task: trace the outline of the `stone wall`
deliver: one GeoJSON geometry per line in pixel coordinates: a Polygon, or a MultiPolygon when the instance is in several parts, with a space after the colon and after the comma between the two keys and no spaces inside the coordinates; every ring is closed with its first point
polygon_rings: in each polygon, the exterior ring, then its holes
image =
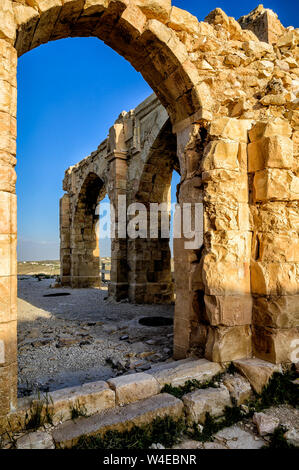
{"type": "MultiPolygon", "coordinates": [[[[175,321],[175,357],[183,357],[198,349],[204,350],[207,357],[217,361],[251,355],[250,294],[253,298],[253,353],[274,362],[286,362],[298,360],[292,351],[297,330],[298,261],[296,255],[296,235],[298,231],[298,141],[299,119],[298,101],[299,73],[298,30],[283,27],[272,14],[271,31],[262,36],[248,21],[239,23],[219,9],[214,10],[202,22],[187,12],[171,6],[171,0],[2,0],[0,6],[0,309],[0,418],[16,407],[16,200],[15,196],[16,130],[16,75],[17,57],[37,46],[60,38],[90,36],[98,37],[129,61],[142,75],[166,110],[177,138],[177,151],[181,176],[179,203],[204,201],[206,226],[204,247],[185,251],[181,239],[175,245],[175,263],[177,290],[175,321]],[[269,131],[278,121],[280,130],[274,134],[269,131]],[[248,142],[251,149],[246,169],[246,152],[248,142]],[[253,31],[269,41],[261,42],[253,31]]],[[[110,199],[123,192],[128,166],[122,144],[109,150],[109,171],[119,176],[119,184],[110,199]]],[[[69,242],[65,231],[64,256],[68,259],[71,240],[75,240],[79,264],[83,256],[97,242],[77,233],[69,242]]],[[[127,267],[117,258],[113,275],[114,283],[123,283],[123,290],[127,289],[127,267]]],[[[270,31],[269,23],[257,19],[266,13],[261,9],[251,16],[256,25],[262,25],[270,31]]],[[[117,125],[109,136],[112,142],[118,139],[117,125]]],[[[120,243],[119,254],[126,255],[127,247],[120,243]]],[[[73,275],[66,262],[65,275],[73,275]]],[[[72,202],[65,199],[61,204],[66,207],[72,202]]],[[[62,220],[64,231],[69,222],[62,220]]]]}

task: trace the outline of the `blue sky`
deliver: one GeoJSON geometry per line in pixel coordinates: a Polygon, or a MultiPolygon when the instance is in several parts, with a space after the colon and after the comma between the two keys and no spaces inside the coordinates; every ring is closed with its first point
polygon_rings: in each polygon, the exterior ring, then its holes
{"type": "MultiPolygon", "coordinates": [[[[153,92],[140,74],[136,72],[128,62],[96,38],[73,38],[49,43],[39,47],[21,57],[18,66],[18,134],[17,163],[18,225],[18,258],[22,260],[59,259],[59,200],[62,195],[62,181],[65,169],[91,153],[107,135],[107,131],[122,110],[131,110],[153,92]]],[[[223,0],[204,2],[196,0],[173,0],[172,4],[189,11],[202,20],[213,8],[220,7],[230,16],[237,18],[249,12],[257,6],[257,1],[242,0],[242,2],[223,0]]],[[[298,4],[294,0],[268,0],[263,6],[274,9],[285,26],[292,25],[299,27],[298,4]]],[[[108,255],[108,242],[103,242],[102,255],[108,255]]],[[[173,187],[173,201],[175,196],[176,176],[173,187]]]]}

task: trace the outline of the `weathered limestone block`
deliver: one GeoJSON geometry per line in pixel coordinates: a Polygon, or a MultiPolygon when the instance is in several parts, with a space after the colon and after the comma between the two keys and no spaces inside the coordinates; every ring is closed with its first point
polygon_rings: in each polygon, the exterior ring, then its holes
{"type": "Polygon", "coordinates": [[[248,179],[247,175],[240,174],[239,172],[227,170],[216,169],[214,170],[206,171],[202,173],[202,179],[205,184],[204,200],[207,202],[211,202],[227,204],[229,202],[237,202],[244,203],[248,202],[248,179]]]}
{"type": "Polygon", "coordinates": [[[254,195],[255,201],[260,201],[279,200],[288,201],[299,200],[299,178],[291,170],[277,169],[269,169],[265,170],[259,171],[254,175],[254,195]]]}
{"type": "Polygon", "coordinates": [[[257,260],[263,262],[274,262],[286,263],[290,262],[293,263],[299,262],[299,238],[297,233],[281,232],[279,233],[259,233],[257,234],[252,247],[253,254],[256,253],[257,260]]]}
{"type": "Polygon", "coordinates": [[[163,385],[169,384],[176,387],[177,386],[184,385],[189,380],[195,379],[200,382],[204,382],[207,381],[223,370],[219,364],[208,361],[205,359],[194,360],[190,359],[182,359],[184,360],[176,361],[171,363],[159,364],[151,368],[146,374],[152,374],[162,387],[163,385]]]}
{"type": "Polygon", "coordinates": [[[81,407],[87,415],[91,415],[107,409],[115,407],[115,392],[110,389],[106,382],[99,381],[97,382],[87,383],[80,386],[57,390],[50,393],[50,400],[49,407],[50,411],[53,411],[53,422],[56,423],[67,420],[71,418],[71,412],[72,408],[81,407]]]}
{"type": "Polygon", "coordinates": [[[0,234],[0,276],[4,276],[15,275],[17,274],[16,247],[17,243],[16,234],[0,234]]]}
{"type": "Polygon", "coordinates": [[[10,365],[16,362],[17,356],[17,321],[11,321],[4,323],[0,323],[0,367],[5,367],[10,365]]]}
{"type": "Polygon", "coordinates": [[[226,169],[228,170],[239,171],[239,167],[238,154],[239,146],[238,142],[227,142],[223,140],[214,140],[207,145],[204,151],[204,154],[202,162],[202,167],[203,171],[207,171],[215,169],[226,169]]]}
{"type": "Polygon", "coordinates": [[[36,26],[30,47],[30,49],[34,48],[49,41],[59,16],[63,4],[62,0],[37,0],[36,5],[40,14],[40,19],[36,26]]]}
{"type": "Polygon", "coordinates": [[[263,295],[297,295],[299,288],[299,263],[267,263],[252,260],[251,267],[251,284],[252,294],[263,295]]]}
{"type": "Polygon", "coordinates": [[[53,433],[53,437],[54,441],[58,447],[70,448],[76,444],[81,435],[91,436],[92,435],[98,435],[103,436],[106,432],[111,430],[120,432],[129,431],[135,426],[142,426],[151,422],[157,417],[163,418],[170,415],[176,421],[182,416],[183,410],[183,402],[171,395],[167,394],[159,394],[148,399],[102,412],[88,418],[80,418],[75,422],[69,421],[58,426],[53,433]]]}
{"type": "Polygon", "coordinates": [[[199,22],[197,18],[185,10],[173,6],[171,9],[169,20],[167,24],[169,27],[177,31],[186,31],[193,35],[199,33],[199,22]]]}
{"type": "Polygon", "coordinates": [[[6,192],[0,191],[0,234],[15,234],[17,231],[17,200],[16,195],[6,192]]]}
{"type": "Polygon", "coordinates": [[[273,202],[264,203],[257,206],[250,206],[251,213],[253,218],[253,224],[256,231],[263,232],[291,232],[299,226],[299,206],[298,202],[273,202]]]}
{"type": "Polygon", "coordinates": [[[148,18],[153,18],[165,22],[168,20],[170,14],[171,8],[171,0],[134,0],[134,2],[148,18]]]}
{"type": "Polygon", "coordinates": [[[254,299],[253,314],[253,324],[260,326],[274,328],[291,328],[299,326],[299,295],[282,295],[278,297],[258,297],[254,299]]]}
{"type": "Polygon", "coordinates": [[[273,136],[271,137],[264,137],[259,140],[249,144],[248,147],[248,168],[249,172],[253,172],[269,168],[292,169],[294,164],[293,153],[293,144],[292,140],[284,136],[273,136]]]}
{"type": "Polygon", "coordinates": [[[213,120],[210,126],[209,133],[212,136],[226,138],[231,140],[240,142],[247,143],[248,139],[248,131],[251,126],[251,121],[247,119],[241,119],[239,120],[235,118],[222,117],[217,119],[213,120]]]}
{"type": "Polygon", "coordinates": [[[205,353],[205,357],[210,360],[216,362],[225,362],[241,358],[246,358],[251,357],[251,331],[250,326],[246,325],[241,326],[225,327],[220,326],[218,327],[209,327],[205,353]]]}
{"type": "Polygon", "coordinates": [[[30,432],[26,434],[17,440],[16,445],[16,449],[53,449],[55,448],[52,436],[51,434],[46,432],[40,431],[30,432]]]}
{"type": "Polygon", "coordinates": [[[12,5],[12,2],[9,0],[2,0],[0,7],[0,39],[4,39],[13,44],[14,40],[16,36],[16,30],[12,5]]]}
{"type": "Polygon", "coordinates": [[[33,8],[28,5],[24,5],[19,3],[13,3],[13,7],[15,22],[18,29],[17,37],[15,47],[17,51],[19,56],[30,50],[31,43],[33,38],[34,32],[40,17],[38,10],[33,8]]]}
{"type": "Polygon", "coordinates": [[[227,388],[223,386],[219,388],[214,388],[200,389],[193,392],[187,394],[183,396],[183,400],[185,407],[188,423],[200,423],[205,424],[206,414],[207,413],[214,417],[217,417],[222,415],[226,406],[231,406],[231,400],[229,392],[227,388]]]}
{"type": "Polygon", "coordinates": [[[210,324],[213,326],[221,325],[222,326],[227,326],[250,325],[252,318],[252,306],[253,304],[251,295],[241,295],[217,296],[205,295],[204,300],[205,301],[206,313],[210,324]]]}
{"type": "Polygon", "coordinates": [[[254,32],[258,38],[262,41],[270,43],[276,43],[278,38],[282,35],[285,29],[279,20],[276,14],[271,10],[263,7],[263,5],[258,5],[254,10],[247,15],[242,16],[238,21],[243,29],[248,29],[254,32]]]}
{"type": "Polygon", "coordinates": [[[1,383],[0,392],[0,417],[5,415],[16,410],[17,406],[17,364],[15,363],[8,366],[2,367],[0,364],[0,385],[1,383]]]}
{"type": "Polygon", "coordinates": [[[0,279],[0,323],[5,322],[10,322],[17,319],[17,276],[1,276],[0,279]]]}
{"type": "Polygon", "coordinates": [[[298,362],[299,358],[298,350],[299,336],[299,328],[278,329],[255,326],[253,329],[253,350],[255,355],[260,358],[275,364],[285,363],[298,362]]]}
{"type": "Polygon", "coordinates": [[[274,372],[283,372],[281,367],[257,358],[251,359],[245,359],[234,361],[234,364],[241,374],[245,376],[252,386],[256,393],[261,394],[264,387],[268,383],[274,372]]]}
{"type": "Polygon", "coordinates": [[[249,262],[237,262],[218,261],[213,254],[208,254],[204,256],[203,263],[203,280],[205,287],[205,293],[211,295],[242,295],[250,293],[250,271],[249,262]]]}
{"type": "Polygon", "coordinates": [[[136,374],[131,374],[107,380],[109,385],[115,392],[116,405],[124,405],[143,399],[148,398],[159,393],[161,388],[159,384],[156,379],[152,376],[148,374],[144,373],[140,373],[136,374]]]}
{"type": "Polygon", "coordinates": [[[290,30],[286,31],[283,35],[278,38],[277,43],[277,47],[282,48],[287,47],[291,47],[291,48],[299,44],[299,34],[297,29],[293,29],[295,30],[290,30]]]}
{"type": "MultiPolygon", "coordinates": [[[[15,117],[16,115],[16,87],[12,84],[6,80],[0,79],[0,111],[4,112],[10,115],[15,117]]],[[[1,64],[5,61],[0,59],[1,64]]],[[[14,69],[14,72],[16,72],[16,69],[14,69]]],[[[13,74],[13,71],[9,72],[13,74]]],[[[11,81],[13,80],[12,78],[11,81]]]]}
{"type": "Polygon", "coordinates": [[[275,430],[279,425],[279,419],[275,417],[267,415],[266,414],[261,412],[262,413],[254,413],[253,418],[253,422],[256,424],[258,432],[260,436],[264,436],[269,434],[273,434],[275,430]]]}
{"type": "Polygon", "coordinates": [[[253,395],[250,383],[245,378],[238,374],[233,375],[228,375],[224,378],[223,382],[225,386],[229,391],[232,401],[238,406],[239,406],[249,400],[253,395]]]}
{"type": "Polygon", "coordinates": [[[251,254],[251,245],[252,233],[245,231],[214,231],[210,232],[207,232],[205,238],[205,246],[207,253],[214,256],[217,262],[233,262],[231,263],[249,262],[251,254]]]}
{"type": "Polygon", "coordinates": [[[234,230],[247,231],[250,227],[249,223],[250,215],[249,211],[249,207],[247,203],[240,203],[233,201],[228,201],[222,204],[214,203],[205,203],[204,220],[204,227],[205,231],[218,230],[227,230],[225,231],[234,230]]]}
{"type": "Polygon", "coordinates": [[[260,121],[255,124],[249,131],[249,136],[250,142],[255,142],[264,137],[271,137],[280,136],[291,137],[292,133],[292,129],[288,120],[279,117],[275,117],[268,121],[260,121]]]}

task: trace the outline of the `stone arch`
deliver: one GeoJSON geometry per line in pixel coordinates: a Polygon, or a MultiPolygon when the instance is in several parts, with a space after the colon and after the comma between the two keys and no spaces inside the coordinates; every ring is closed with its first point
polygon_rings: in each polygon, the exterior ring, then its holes
{"type": "Polygon", "coordinates": [[[188,57],[188,53],[185,46],[173,29],[166,25],[168,21],[171,9],[171,0],[155,1],[125,0],[29,0],[27,5],[14,4],[14,13],[17,26],[15,47],[19,56],[40,45],[53,40],[71,37],[84,37],[91,36],[99,38],[130,62],[135,69],[140,72],[146,81],[151,87],[167,110],[173,123],[180,121],[197,112],[207,100],[206,92],[201,91],[199,76],[196,67],[188,57]]]}
{"type": "Polygon", "coordinates": [[[129,298],[137,303],[169,303],[174,301],[174,288],[171,269],[171,255],[169,238],[163,238],[161,232],[162,218],[165,225],[170,223],[170,193],[173,170],[179,171],[176,139],[172,131],[169,118],[161,128],[152,145],[143,166],[137,191],[133,196],[134,202],[141,203],[145,206],[147,213],[148,230],[147,238],[128,239],[129,298]],[[157,238],[153,238],[149,232],[150,222],[150,203],[164,204],[163,211],[157,215],[157,238]]]}
{"type": "Polygon", "coordinates": [[[76,201],[75,202],[71,216],[70,239],[70,246],[71,264],[70,268],[71,284],[72,287],[100,287],[100,278],[99,265],[100,261],[99,254],[99,241],[97,228],[99,217],[96,213],[96,208],[99,202],[104,198],[107,191],[103,181],[96,173],[89,172],[82,185],[76,201]]]}

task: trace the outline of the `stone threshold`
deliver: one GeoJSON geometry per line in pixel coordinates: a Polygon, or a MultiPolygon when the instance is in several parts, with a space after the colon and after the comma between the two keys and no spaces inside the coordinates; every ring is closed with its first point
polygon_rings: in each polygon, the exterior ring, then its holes
{"type": "MultiPolygon", "coordinates": [[[[116,430],[121,431],[128,430],[134,425],[141,425],[151,422],[157,417],[171,416],[175,418],[185,417],[189,423],[196,422],[203,423],[207,411],[213,416],[221,416],[225,407],[237,402],[239,405],[245,402],[252,392],[252,388],[256,391],[260,391],[275,371],[281,371],[281,367],[259,359],[241,359],[233,362],[236,368],[241,373],[228,379],[218,388],[199,389],[185,395],[180,399],[166,393],[160,393],[165,384],[175,387],[183,385],[189,380],[197,380],[200,384],[209,381],[217,374],[225,371],[225,367],[217,363],[202,359],[191,358],[155,365],[145,373],[129,374],[110,379],[106,382],[102,381],[87,383],[81,386],[57,390],[47,395],[47,404],[43,407],[50,412],[54,427],[50,433],[41,431],[28,433],[20,439],[20,448],[47,448],[50,441],[50,448],[54,447],[53,441],[58,447],[70,447],[75,444],[82,435],[104,434],[108,430],[116,430]],[[83,409],[86,417],[80,417],[75,420],[71,419],[73,409],[83,409]]],[[[21,431],[26,413],[30,412],[30,407],[39,401],[35,396],[19,399],[19,411],[8,416],[10,431],[21,431]]]]}

